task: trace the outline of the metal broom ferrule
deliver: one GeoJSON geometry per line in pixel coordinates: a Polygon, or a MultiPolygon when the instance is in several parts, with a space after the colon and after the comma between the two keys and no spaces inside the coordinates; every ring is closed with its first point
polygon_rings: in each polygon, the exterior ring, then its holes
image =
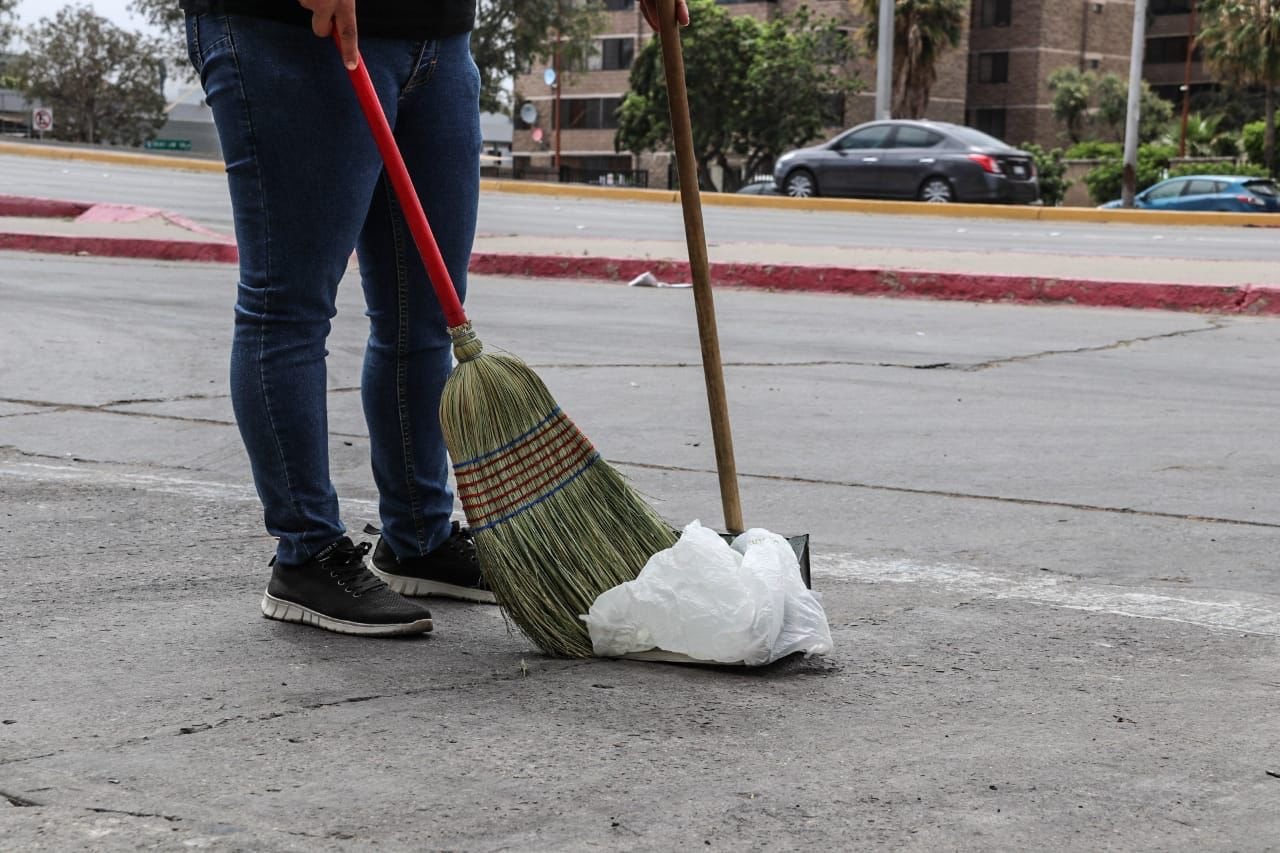
{"type": "Polygon", "coordinates": [[[471,360],[479,356],[483,350],[483,345],[469,321],[458,326],[450,327],[448,331],[451,337],[455,358],[460,363],[471,360]]]}

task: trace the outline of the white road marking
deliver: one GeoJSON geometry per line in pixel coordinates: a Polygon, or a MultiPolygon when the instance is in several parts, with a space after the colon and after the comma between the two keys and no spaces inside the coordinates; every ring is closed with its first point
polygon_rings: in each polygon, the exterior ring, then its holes
{"type": "MultiPolygon", "coordinates": [[[[1196,589],[1195,597],[1170,595],[1163,591],[1113,585],[1058,576],[1034,577],[995,574],[972,566],[952,564],[924,564],[906,560],[878,561],[839,554],[813,557],[814,577],[877,583],[919,584],[961,594],[1003,600],[1019,600],[1078,610],[1185,623],[1213,629],[1280,637],[1280,596],[1196,589]]],[[[115,470],[87,464],[72,465],[23,461],[0,462],[0,478],[71,482],[140,489],[149,492],[178,495],[195,499],[257,503],[258,499],[253,487],[241,484],[115,470]]],[[[377,516],[377,502],[372,500],[348,498],[342,500],[343,508],[377,516]]]]}
{"type": "Polygon", "coordinates": [[[1193,596],[1053,576],[1041,577],[1002,576],[967,565],[924,564],[907,561],[872,561],[848,555],[814,556],[813,573],[816,579],[828,578],[877,583],[918,584],[954,593],[1003,600],[1021,600],[1078,610],[1184,623],[1213,629],[1280,637],[1280,596],[1198,589],[1193,596]]]}
{"type": "MultiPolygon", "coordinates": [[[[13,462],[0,462],[0,477],[29,480],[55,480],[141,489],[149,492],[177,495],[196,499],[239,502],[258,502],[258,497],[253,486],[241,484],[184,478],[175,476],[117,471],[89,465],[64,465],[17,461],[13,462]]],[[[339,502],[345,507],[377,515],[377,501],[354,498],[344,498],[339,502]]]]}

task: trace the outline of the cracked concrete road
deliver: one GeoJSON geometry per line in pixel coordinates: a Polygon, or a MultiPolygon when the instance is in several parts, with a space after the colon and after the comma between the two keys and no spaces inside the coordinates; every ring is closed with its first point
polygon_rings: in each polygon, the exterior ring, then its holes
{"type": "MultiPolygon", "coordinates": [[[[868,300],[728,291],[716,296],[748,522],[813,537],[815,586],[823,593],[837,646],[832,655],[751,672],[542,658],[490,608],[433,601],[437,632],[417,641],[364,641],[266,621],[255,610],[269,550],[227,399],[225,363],[233,286],[229,267],[0,255],[0,522],[9,589],[0,604],[0,845],[13,850],[679,849],[1280,850],[1280,718],[1280,613],[1277,418],[1280,321],[1160,313],[868,300]]],[[[480,277],[468,305],[484,340],[529,359],[590,437],[674,523],[720,520],[689,292],[480,277]]],[[[330,348],[333,471],[352,530],[377,518],[357,389],[363,326],[355,281],[346,282],[330,348]]]]}

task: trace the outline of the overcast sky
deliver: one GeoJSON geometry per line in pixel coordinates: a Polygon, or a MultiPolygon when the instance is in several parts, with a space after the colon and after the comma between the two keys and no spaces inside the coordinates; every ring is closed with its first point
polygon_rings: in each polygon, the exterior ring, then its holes
{"type": "MultiPolygon", "coordinates": [[[[90,5],[100,15],[109,19],[118,26],[125,29],[145,31],[155,35],[155,31],[146,24],[143,19],[129,12],[128,7],[130,0],[80,0],[80,3],[90,5]]],[[[72,5],[60,0],[19,0],[16,9],[20,25],[24,27],[34,24],[41,18],[47,17],[52,18],[64,5],[72,5]]]]}

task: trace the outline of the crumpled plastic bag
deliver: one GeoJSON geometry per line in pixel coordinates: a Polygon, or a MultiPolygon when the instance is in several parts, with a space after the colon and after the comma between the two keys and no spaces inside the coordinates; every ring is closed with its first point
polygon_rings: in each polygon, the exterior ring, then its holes
{"type": "Polygon", "coordinates": [[[709,662],[763,665],[801,650],[808,655],[830,652],[832,643],[829,626],[818,596],[804,586],[796,555],[785,537],[760,528],[748,530],[730,544],[695,520],[687,526],[675,546],[652,556],[636,578],[599,594],[584,619],[597,657],[616,657],[658,649],[709,662]]]}

